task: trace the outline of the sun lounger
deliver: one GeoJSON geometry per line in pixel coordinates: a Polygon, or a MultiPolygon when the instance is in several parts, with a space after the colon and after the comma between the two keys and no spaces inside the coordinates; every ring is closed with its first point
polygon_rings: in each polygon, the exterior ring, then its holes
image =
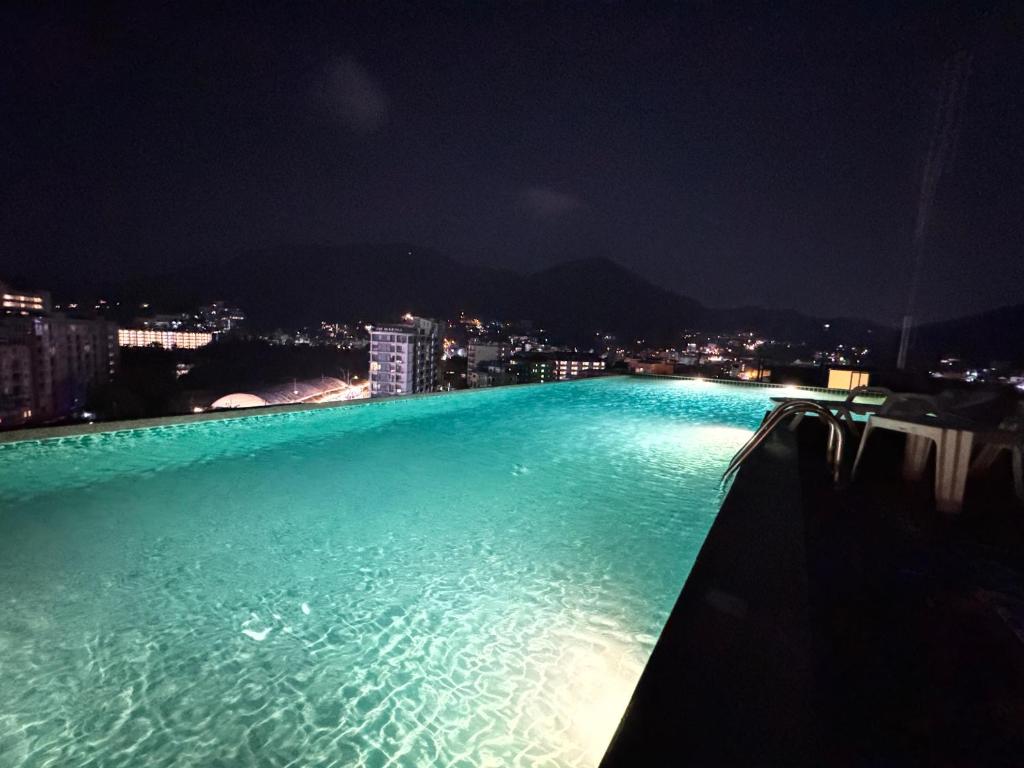
{"type": "Polygon", "coordinates": [[[982,446],[970,467],[970,474],[977,474],[990,468],[1003,450],[1010,451],[1015,493],[1018,499],[1024,503],[1024,406],[1020,406],[1018,415],[1009,417],[1001,422],[998,429],[978,436],[978,441],[982,446]]]}
{"type": "Polygon", "coordinates": [[[968,471],[970,466],[971,452],[978,430],[964,421],[928,416],[885,416],[874,414],[869,416],[863,432],[851,475],[855,477],[870,435],[876,428],[905,433],[907,440],[904,455],[903,474],[906,480],[918,480],[923,476],[933,443],[936,447],[935,497],[938,510],[953,514],[961,510],[968,471]]]}

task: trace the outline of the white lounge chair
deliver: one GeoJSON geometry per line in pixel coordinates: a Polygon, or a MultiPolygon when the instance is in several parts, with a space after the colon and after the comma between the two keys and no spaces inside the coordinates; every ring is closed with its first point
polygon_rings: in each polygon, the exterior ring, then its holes
{"type": "Polygon", "coordinates": [[[959,512],[961,508],[974,440],[975,431],[971,428],[932,416],[886,416],[875,414],[868,416],[850,477],[856,477],[869,437],[874,429],[885,429],[906,434],[907,440],[904,454],[903,475],[906,480],[918,480],[924,475],[933,442],[936,447],[935,496],[938,509],[943,512],[959,512]]]}
{"type": "Polygon", "coordinates": [[[1015,493],[1018,499],[1024,504],[1024,403],[1018,406],[1018,414],[1004,419],[997,430],[981,434],[977,438],[982,445],[970,467],[970,474],[977,474],[990,468],[1003,450],[1010,450],[1015,493]]]}
{"type": "Polygon", "coordinates": [[[971,469],[971,452],[976,441],[997,445],[1004,439],[1003,432],[962,416],[958,412],[982,407],[995,401],[997,393],[981,392],[964,397],[955,395],[934,397],[919,395],[900,395],[887,399],[877,413],[868,416],[850,477],[855,477],[871,432],[876,429],[886,429],[907,434],[902,476],[908,480],[918,480],[924,475],[933,443],[936,447],[935,494],[937,508],[942,512],[955,513],[961,511],[967,477],[971,469]]]}

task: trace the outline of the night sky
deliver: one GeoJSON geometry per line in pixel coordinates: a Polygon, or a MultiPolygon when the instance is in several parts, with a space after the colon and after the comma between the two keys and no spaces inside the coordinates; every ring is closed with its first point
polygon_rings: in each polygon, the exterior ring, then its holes
{"type": "Polygon", "coordinates": [[[673,3],[425,3],[237,4],[239,11],[217,13],[192,3],[99,4],[87,10],[3,8],[0,88],[0,274],[54,275],[53,283],[145,273],[281,243],[410,242],[444,251],[465,262],[527,270],[581,257],[608,256],[662,285],[712,305],[754,304],[894,322],[903,312],[924,170],[950,58],[969,55],[970,70],[924,240],[920,314],[933,320],[1024,300],[1024,14],[1019,3],[673,3]]]}

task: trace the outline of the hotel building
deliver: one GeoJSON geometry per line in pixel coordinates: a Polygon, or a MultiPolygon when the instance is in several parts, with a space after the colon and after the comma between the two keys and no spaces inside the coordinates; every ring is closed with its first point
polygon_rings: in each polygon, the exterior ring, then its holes
{"type": "Polygon", "coordinates": [[[384,397],[435,391],[441,389],[443,378],[442,355],[443,329],[441,324],[433,320],[406,315],[403,323],[374,326],[370,327],[370,351],[369,368],[371,397],[384,397]]]}
{"type": "Polygon", "coordinates": [[[117,326],[102,319],[69,318],[61,315],[45,316],[19,316],[0,317],[0,429],[37,422],[53,421],[69,417],[83,409],[90,391],[106,383],[116,371],[118,359],[117,326]]]}

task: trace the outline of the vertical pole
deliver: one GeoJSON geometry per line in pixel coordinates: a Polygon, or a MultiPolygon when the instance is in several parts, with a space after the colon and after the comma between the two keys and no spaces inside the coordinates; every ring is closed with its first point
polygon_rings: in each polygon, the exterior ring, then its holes
{"type": "Polygon", "coordinates": [[[906,365],[917,296],[923,265],[926,236],[939,180],[943,173],[947,161],[952,154],[958,137],[972,56],[970,50],[960,50],[945,62],[945,81],[942,95],[937,108],[930,142],[923,170],[913,241],[913,260],[906,312],[903,318],[901,338],[897,359],[897,369],[904,369],[906,365]]]}
{"type": "Polygon", "coordinates": [[[897,368],[901,370],[905,369],[906,365],[913,319],[911,315],[907,314],[903,318],[900,342],[897,357],[897,368]]]}

